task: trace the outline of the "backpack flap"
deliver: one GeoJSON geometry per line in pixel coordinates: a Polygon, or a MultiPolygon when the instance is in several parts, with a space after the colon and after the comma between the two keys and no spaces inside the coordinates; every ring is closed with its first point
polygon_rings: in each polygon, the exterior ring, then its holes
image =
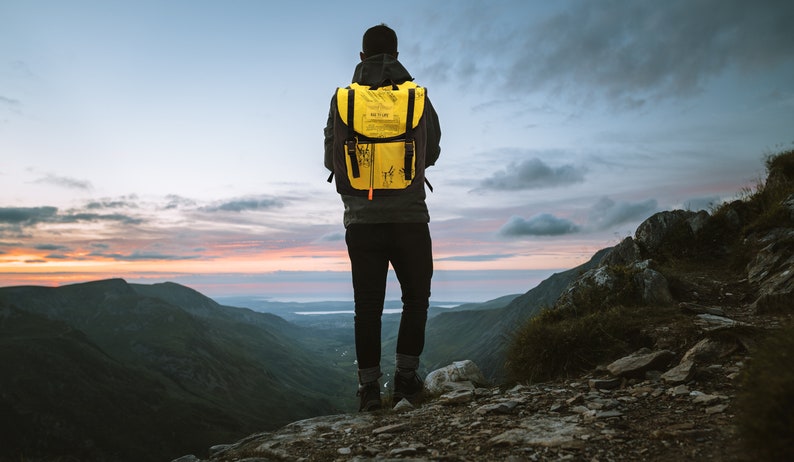
{"type": "MultiPolygon", "coordinates": [[[[345,176],[344,183],[354,190],[361,192],[371,199],[375,191],[399,191],[408,189],[419,175],[424,182],[424,148],[418,150],[415,129],[420,128],[420,140],[424,141],[422,114],[424,110],[425,90],[410,81],[397,86],[388,86],[375,89],[357,84],[337,90],[338,123],[344,123],[344,143],[340,153],[344,153],[344,172],[336,172],[338,190],[344,194],[350,194],[339,189],[340,174],[345,176]]],[[[337,130],[337,139],[341,138],[341,130],[337,130]]]]}

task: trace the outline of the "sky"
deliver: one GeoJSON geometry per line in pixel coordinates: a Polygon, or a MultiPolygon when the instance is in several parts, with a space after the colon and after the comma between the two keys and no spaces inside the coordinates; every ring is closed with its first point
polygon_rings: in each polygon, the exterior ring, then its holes
{"type": "MultiPolygon", "coordinates": [[[[653,213],[671,209],[708,210],[757,186],[765,178],[764,158],[794,146],[794,2],[769,0],[569,1],[438,1],[361,2],[158,0],[0,0],[0,286],[25,285],[55,286],[118,276],[135,283],[179,282],[210,296],[248,295],[281,301],[340,300],[352,298],[341,203],[322,163],[323,130],[334,88],[349,84],[366,28],[384,22],[397,31],[401,62],[427,91],[442,123],[441,158],[427,173],[435,191],[428,194],[435,266],[432,300],[470,302],[525,292],[550,275],[584,263],[599,249],[617,244],[653,213]]],[[[400,298],[396,282],[391,275],[388,298],[400,298]]]]}

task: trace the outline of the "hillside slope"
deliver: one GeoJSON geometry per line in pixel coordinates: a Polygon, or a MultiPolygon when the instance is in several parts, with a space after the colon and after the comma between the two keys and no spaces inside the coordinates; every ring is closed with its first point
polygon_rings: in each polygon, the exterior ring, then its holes
{"type": "Polygon", "coordinates": [[[0,302],[0,363],[4,366],[0,379],[0,431],[3,443],[0,447],[0,460],[18,460],[22,455],[30,461],[39,457],[68,456],[83,460],[158,460],[165,455],[176,454],[188,447],[202,448],[206,441],[240,434],[251,428],[241,424],[241,420],[214,405],[184,394],[155,373],[114,359],[89,340],[85,334],[63,322],[49,319],[11,307],[5,302],[0,302]]]}
{"type": "MultiPolygon", "coordinates": [[[[170,449],[174,455],[207,440],[223,440],[262,429],[275,428],[295,419],[337,411],[342,396],[350,395],[346,373],[323,353],[332,342],[288,323],[278,317],[220,305],[190,289],[174,284],[142,286],[115,279],[54,288],[36,287],[0,287],[0,303],[3,308],[3,362],[6,372],[0,378],[0,396],[6,412],[0,416],[4,428],[31,429],[23,433],[37,436],[34,440],[21,438],[15,443],[3,444],[0,454],[10,457],[38,454],[79,456],[87,446],[112,461],[114,452],[127,452],[141,434],[147,434],[160,457],[170,449]],[[42,407],[42,403],[59,403],[42,407]]],[[[142,455],[134,460],[163,460],[142,455]]]]}
{"type": "Polygon", "coordinates": [[[524,294],[514,298],[504,308],[484,310],[443,313],[428,320],[426,340],[426,352],[423,359],[428,368],[432,370],[462,359],[470,359],[479,365],[484,375],[495,383],[499,383],[505,379],[504,361],[505,351],[515,328],[534,316],[543,308],[553,305],[568,285],[579,275],[597,265],[610,248],[598,252],[586,263],[567,271],[554,274],[524,294]]]}

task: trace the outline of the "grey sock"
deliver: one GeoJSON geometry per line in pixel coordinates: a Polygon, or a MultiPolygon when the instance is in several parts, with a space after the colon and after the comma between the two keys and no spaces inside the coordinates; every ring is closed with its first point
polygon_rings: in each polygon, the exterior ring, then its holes
{"type": "Polygon", "coordinates": [[[358,369],[359,383],[363,385],[368,383],[377,382],[382,375],[381,371],[379,366],[363,369],[358,369]]]}
{"type": "Polygon", "coordinates": [[[406,374],[411,374],[417,370],[421,359],[417,356],[396,353],[396,367],[398,372],[406,374]]]}

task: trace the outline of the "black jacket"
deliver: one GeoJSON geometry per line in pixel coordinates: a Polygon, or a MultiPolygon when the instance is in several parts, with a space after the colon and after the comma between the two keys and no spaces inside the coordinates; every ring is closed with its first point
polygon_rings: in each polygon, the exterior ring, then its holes
{"type": "MultiPolygon", "coordinates": [[[[345,227],[355,223],[399,223],[414,222],[425,223],[429,222],[429,214],[425,200],[425,192],[423,188],[414,193],[392,196],[375,196],[372,201],[364,197],[341,195],[345,207],[344,216],[345,227]]],[[[366,59],[356,66],[352,81],[364,85],[380,85],[385,82],[400,83],[414,79],[396,58],[386,54],[379,54],[366,59]]],[[[440,139],[441,133],[438,117],[428,97],[426,97],[424,114],[427,132],[426,147],[426,167],[434,165],[440,154],[440,139]]],[[[336,94],[332,97],[326,126],[324,130],[325,167],[333,171],[334,124],[337,117],[336,94]]]]}

